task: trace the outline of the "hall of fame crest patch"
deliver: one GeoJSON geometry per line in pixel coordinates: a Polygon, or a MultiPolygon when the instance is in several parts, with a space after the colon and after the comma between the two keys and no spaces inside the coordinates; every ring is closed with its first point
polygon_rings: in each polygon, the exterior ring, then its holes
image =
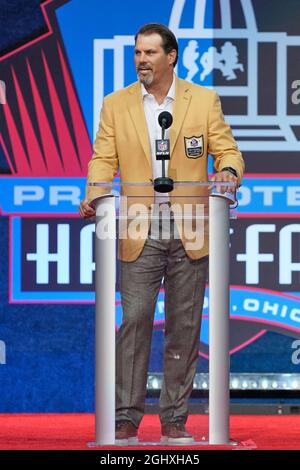
{"type": "Polygon", "coordinates": [[[202,156],[204,151],[204,147],[203,143],[204,139],[203,140],[203,135],[200,136],[184,137],[185,149],[186,156],[189,158],[198,158],[202,156]]]}

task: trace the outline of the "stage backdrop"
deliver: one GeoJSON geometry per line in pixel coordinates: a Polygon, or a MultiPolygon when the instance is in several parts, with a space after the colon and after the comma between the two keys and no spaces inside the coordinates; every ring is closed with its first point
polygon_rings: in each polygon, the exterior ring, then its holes
{"type": "MultiPolygon", "coordinates": [[[[163,0],[153,0],[145,5],[137,0],[69,0],[49,0],[45,2],[13,0],[1,2],[0,117],[0,204],[1,213],[0,314],[0,412],[93,411],[94,355],[94,272],[93,242],[94,224],[78,219],[78,204],[84,193],[86,171],[98,122],[102,100],[105,95],[136,80],[133,62],[134,34],[144,22],[161,22],[169,25],[178,38],[180,51],[177,73],[181,77],[198,84],[215,88],[221,97],[224,111],[245,158],[247,171],[239,196],[238,220],[231,223],[231,371],[235,373],[299,373],[299,364],[300,302],[300,225],[299,221],[300,189],[299,179],[300,167],[300,32],[299,27],[300,3],[296,0],[268,0],[163,0]]],[[[163,292],[157,306],[150,370],[156,372],[162,371],[163,340],[163,292]]],[[[201,338],[199,371],[207,372],[208,336],[208,301],[206,297],[201,338]]],[[[120,323],[121,313],[118,309],[116,321],[120,323]]],[[[292,387],[300,388],[297,380],[292,387]]]]}

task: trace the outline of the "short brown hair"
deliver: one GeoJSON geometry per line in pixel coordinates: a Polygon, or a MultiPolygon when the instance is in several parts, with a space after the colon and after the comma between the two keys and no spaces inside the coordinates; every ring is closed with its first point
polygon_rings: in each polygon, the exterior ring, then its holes
{"type": "Polygon", "coordinates": [[[177,63],[178,57],[178,43],[176,38],[173,32],[166,26],[162,24],[158,23],[148,23],[141,27],[135,36],[135,44],[139,35],[150,35],[155,33],[160,35],[162,39],[162,46],[166,55],[173,50],[176,50],[176,58],[172,66],[175,67],[177,63]]]}

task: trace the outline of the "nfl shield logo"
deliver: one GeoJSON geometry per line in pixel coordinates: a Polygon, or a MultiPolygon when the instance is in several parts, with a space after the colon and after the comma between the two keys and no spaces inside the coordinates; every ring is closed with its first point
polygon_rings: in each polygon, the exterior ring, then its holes
{"type": "Polygon", "coordinates": [[[162,152],[164,152],[168,150],[168,146],[166,141],[162,141],[158,143],[158,150],[162,152]]]}

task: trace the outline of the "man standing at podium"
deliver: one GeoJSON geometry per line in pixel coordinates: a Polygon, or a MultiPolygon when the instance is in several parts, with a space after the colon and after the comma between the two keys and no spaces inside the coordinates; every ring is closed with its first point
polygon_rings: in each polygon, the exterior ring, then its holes
{"type": "MultiPolygon", "coordinates": [[[[217,181],[240,183],[243,173],[244,163],[228,125],[224,121],[219,98],[214,91],[179,79],[173,72],[178,58],[178,44],[174,35],[166,26],[159,24],[147,24],[140,29],[135,37],[134,60],[138,78],[136,83],[105,97],[102,108],[99,128],[94,145],[94,152],[88,168],[88,182],[112,182],[119,169],[122,182],[149,182],[161,175],[161,162],[156,162],[155,139],[160,138],[161,131],[156,117],[164,110],[173,114],[173,124],[165,137],[170,138],[171,156],[166,169],[168,176],[178,181],[207,181],[207,154],[213,155],[216,172],[213,179],[217,181]]],[[[165,297],[165,330],[164,377],[160,398],[160,413],[162,442],[170,444],[187,444],[194,440],[185,427],[188,415],[188,399],[192,390],[197,364],[201,317],[208,264],[208,248],[192,252],[187,249],[184,241],[173,236],[168,239],[155,239],[149,235],[145,240],[128,241],[124,240],[121,255],[121,294],[123,313],[123,321],[117,335],[116,366],[116,441],[124,444],[137,442],[139,425],[144,413],[148,366],[155,306],[162,279],[164,279],[165,297]]],[[[96,216],[91,204],[92,194],[88,188],[86,197],[80,204],[81,217],[88,218],[96,216]]]]}

